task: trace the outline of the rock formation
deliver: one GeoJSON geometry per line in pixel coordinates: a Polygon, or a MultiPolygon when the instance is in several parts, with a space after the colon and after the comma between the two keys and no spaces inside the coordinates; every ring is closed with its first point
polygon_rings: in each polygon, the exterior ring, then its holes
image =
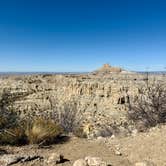
{"type": "Polygon", "coordinates": [[[123,69],[122,69],[118,67],[113,67],[108,64],[104,64],[101,68],[95,71],[94,73],[99,74],[105,74],[118,73],[122,72],[123,69]]]}
{"type": "MultiPolygon", "coordinates": [[[[98,75],[91,75],[87,74],[79,75],[34,75],[18,76],[0,77],[0,85],[1,83],[0,92],[2,94],[5,92],[10,100],[9,106],[22,117],[30,117],[39,116],[54,117],[56,111],[60,109],[66,104],[68,105],[68,109],[72,109],[75,104],[78,111],[85,115],[86,119],[85,126],[88,126],[89,122],[94,127],[94,131],[100,135],[96,129],[96,126],[100,127],[101,126],[107,124],[110,126],[113,124],[120,125],[127,122],[126,117],[126,108],[125,104],[129,102],[130,98],[136,94],[140,85],[145,83],[145,78],[146,76],[138,74],[121,74],[122,69],[110,67],[108,64],[98,71],[111,72],[116,71],[106,77],[98,75]],[[115,73],[119,72],[119,74],[115,73]]],[[[0,95],[0,99],[3,97],[0,95]]],[[[160,79],[160,76],[157,77],[160,79]]]]}

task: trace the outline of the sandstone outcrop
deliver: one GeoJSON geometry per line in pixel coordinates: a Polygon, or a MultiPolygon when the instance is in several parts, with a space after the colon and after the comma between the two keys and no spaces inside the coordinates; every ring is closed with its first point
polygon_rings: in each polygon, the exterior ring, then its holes
{"type": "Polygon", "coordinates": [[[102,67],[92,73],[95,74],[108,74],[115,73],[119,73],[123,71],[125,71],[119,67],[113,67],[108,64],[104,64],[102,67]]]}

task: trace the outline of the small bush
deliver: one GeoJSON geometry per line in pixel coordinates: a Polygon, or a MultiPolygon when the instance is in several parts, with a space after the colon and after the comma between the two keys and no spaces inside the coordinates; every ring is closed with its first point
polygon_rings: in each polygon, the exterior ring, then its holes
{"type": "Polygon", "coordinates": [[[135,124],[137,129],[141,131],[143,131],[150,127],[153,127],[161,123],[166,123],[166,87],[160,83],[155,83],[155,82],[152,84],[148,84],[148,86],[141,87],[139,90],[139,92],[138,96],[135,97],[134,100],[130,101],[129,106],[128,116],[129,120],[132,120],[135,124]]]}
{"type": "Polygon", "coordinates": [[[54,142],[56,137],[60,135],[62,132],[62,128],[58,125],[50,120],[41,119],[37,119],[33,121],[32,124],[29,125],[26,131],[26,133],[28,140],[30,144],[47,144],[45,143],[49,144],[54,142]]]}
{"type": "Polygon", "coordinates": [[[0,144],[19,145],[23,145],[28,143],[31,144],[49,144],[54,143],[55,140],[57,136],[59,136],[62,132],[62,128],[58,125],[50,120],[40,119],[36,119],[32,121],[24,121],[20,122],[20,125],[4,129],[0,132],[0,144]]]}
{"type": "Polygon", "coordinates": [[[0,130],[7,129],[12,127],[16,127],[19,123],[20,120],[16,113],[11,110],[1,110],[0,108],[0,130]]]}
{"type": "Polygon", "coordinates": [[[20,145],[25,143],[26,142],[26,138],[25,134],[24,129],[23,127],[19,126],[20,119],[17,115],[12,109],[12,106],[15,99],[13,98],[8,89],[4,89],[0,97],[0,144],[1,144],[20,145]]]}
{"type": "Polygon", "coordinates": [[[5,128],[3,127],[7,124],[7,120],[4,116],[0,115],[0,129],[5,128]]]}
{"type": "Polygon", "coordinates": [[[13,111],[12,107],[14,103],[15,99],[16,98],[11,95],[13,94],[11,94],[9,89],[4,89],[1,94],[0,97],[0,130],[8,128],[17,126],[19,119],[16,113],[13,111]]]}
{"type": "Polygon", "coordinates": [[[14,101],[20,96],[16,96],[10,93],[10,90],[6,89],[2,92],[2,93],[0,97],[0,144],[21,145],[27,143],[35,144],[46,143],[50,143],[54,142],[54,139],[61,134],[62,130],[60,126],[50,120],[41,119],[29,120],[22,120],[18,117],[16,113],[12,111],[12,107],[14,103],[14,101]]]}
{"type": "MultiPolygon", "coordinates": [[[[102,125],[102,128],[98,131],[100,131],[99,136],[105,137],[109,137],[113,135],[113,132],[115,135],[115,127],[107,126],[109,125],[102,125]]],[[[117,129],[116,128],[116,130],[117,130],[117,129]]]]}
{"type": "Polygon", "coordinates": [[[53,109],[56,114],[55,113],[54,119],[57,123],[58,122],[63,129],[65,133],[75,133],[73,132],[80,128],[81,125],[83,120],[83,116],[81,112],[77,109],[77,105],[75,101],[69,101],[71,102],[64,103],[62,107],[54,107],[53,109]]]}
{"type": "Polygon", "coordinates": [[[27,141],[27,140],[24,129],[20,127],[15,127],[13,128],[5,129],[4,131],[0,133],[0,144],[4,144],[17,145],[22,145],[26,143],[27,141]]]}
{"type": "Polygon", "coordinates": [[[76,137],[83,138],[87,138],[87,136],[83,129],[83,128],[80,127],[78,128],[77,129],[73,131],[73,133],[76,137]]]}

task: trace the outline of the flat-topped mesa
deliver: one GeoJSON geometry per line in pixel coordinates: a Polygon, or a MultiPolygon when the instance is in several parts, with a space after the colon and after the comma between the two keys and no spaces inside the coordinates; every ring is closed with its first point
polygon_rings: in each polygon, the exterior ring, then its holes
{"type": "Polygon", "coordinates": [[[124,71],[124,70],[118,67],[113,67],[108,64],[104,64],[101,68],[93,72],[95,74],[101,74],[99,73],[104,74],[117,73],[119,73],[123,71],[124,71]]]}

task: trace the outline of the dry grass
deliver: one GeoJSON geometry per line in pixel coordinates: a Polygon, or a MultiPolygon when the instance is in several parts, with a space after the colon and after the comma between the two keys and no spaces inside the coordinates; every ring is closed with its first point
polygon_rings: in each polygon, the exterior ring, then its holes
{"type": "Polygon", "coordinates": [[[17,145],[22,145],[26,143],[27,141],[24,129],[20,127],[15,127],[13,128],[7,129],[3,130],[3,131],[0,135],[0,144],[4,144],[17,145]]]}
{"type": "Polygon", "coordinates": [[[21,124],[14,127],[6,128],[0,131],[0,144],[20,145],[26,144],[28,143],[31,144],[50,144],[55,142],[57,136],[59,136],[62,132],[62,128],[58,125],[50,120],[40,119],[35,119],[35,120],[27,122],[22,122],[21,124]]]}
{"type": "Polygon", "coordinates": [[[33,121],[31,125],[29,125],[26,131],[26,133],[28,140],[30,144],[43,144],[41,143],[49,144],[54,142],[57,136],[58,136],[62,133],[62,129],[59,125],[54,122],[50,120],[41,119],[37,119],[33,121]]]}

